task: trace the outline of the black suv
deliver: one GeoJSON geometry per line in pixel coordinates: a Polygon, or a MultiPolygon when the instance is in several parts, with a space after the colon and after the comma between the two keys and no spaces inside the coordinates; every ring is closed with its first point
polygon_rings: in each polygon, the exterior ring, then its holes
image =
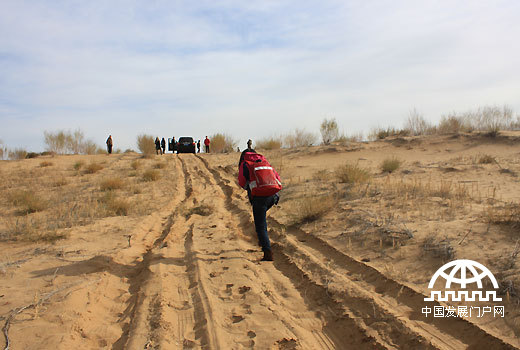
{"type": "Polygon", "coordinates": [[[177,153],[196,153],[196,146],[194,141],[192,137],[181,137],[178,139],[177,148],[177,153]]]}

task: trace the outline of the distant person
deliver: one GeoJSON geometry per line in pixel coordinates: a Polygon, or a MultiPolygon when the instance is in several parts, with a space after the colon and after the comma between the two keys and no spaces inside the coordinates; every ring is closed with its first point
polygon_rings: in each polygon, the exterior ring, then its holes
{"type": "Polygon", "coordinates": [[[239,167],[242,162],[243,162],[245,154],[248,153],[256,153],[256,152],[252,147],[252,141],[250,138],[247,142],[247,147],[241,154],[239,162],[239,167]]]}
{"type": "Polygon", "coordinates": [[[111,154],[112,152],[113,145],[113,141],[111,135],[109,135],[108,139],[106,141],[107,146],[107,150],[108,154],[111,154]]]}
{"type": "Polygon", "coordinates": [[[207,135],[204,141],[205,148],[205,152],[207,153],[210,153],[210,141],[207,135]]]}
{"type": "Polygon", "coordinates": [[[243,153],[242,161],[239,165],[239,172],[238,179],[239,185],[247,191],[249,200],[252,206],[255,228],[260,245],[264,254],[261,261],[273,261],[273,255],[267,231],[266,213],[272,206],[277,204],[279,200],[278,190],[281,190],[281,182],[280,177],[265,158],[250,148],[250,151],[243,153]]]}
{"type": "Polygon", "coordinates": [[[155,141],[156,155],[161,154],[161,143],[158,137],[156,137],[155,141]]]}
{"type": "Polygon", "coordinates": [[[177,147],[175,137],[172,137],[172,152],[175,153],[177,147]]]}
{"type": "Polygon", "coordinates": [[[166,146],[166,142],[164,136],[161,141],[162,154],[166,153],[165,152],[166,146]]]}
{"type": "Polygon", "coordinates": [[[201,143],[200,145],[200,140],[198,140],[197,145],[197,153],[200,153],[201,143]]]}

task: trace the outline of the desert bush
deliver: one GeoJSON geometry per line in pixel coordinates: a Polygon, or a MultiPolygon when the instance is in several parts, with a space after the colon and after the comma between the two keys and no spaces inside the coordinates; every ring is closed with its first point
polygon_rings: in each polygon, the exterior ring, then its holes
{"type": "Polygon", "coordinates": [[[398,159],[394,157],[392,158],[388,158],[383,161],[380,167],[381,167],[382,172],[391,173],[398,169],[400,167],[401,163],[402,162],[398,159]]]}
{"type": "Polygon", "coordinates": [[[40,154],[35,152],[29,152],[27,153],[25,158],[27,159],[31,159],[36,158],[40,156],[40,154]]]}
{"type": "Polygon", "coordinates": [[[492,156],[487,154],[480,155],[478,163],[481,164],[491,164],[496,162],[495,157],[492,156]]]}
{"type": "Polygon", "coordinates": [[[388,126],[385,130],[384,128],[376,127],[377,128],[372,128],[368,136],[369,141],[370,140],[381,140],[391,136],[408,136],[410,133],[410,131],[405,129],[401,130],[389,127],[388,126]]]}
{"type": "Polygon", "coordinates": [[[2,140],[0,140],[0,160],[4,160],[4,158],[8,156],[8,149],[4,144],[2,140]]]}
{"type": "Polygon", "coordinates": [[[214,208],[208,205],[202,204],[201,205],[194,207],[185,210],[184,214],[187,220],[188,219],[193,215],[206,216],[212,215],[211,214],[214,210],[214,208]]]}
{"type": "Polygon", "coordinates": [[[435,257],[440,258],[444,261],[452,260],[455,256],[455,252],[453,247],[448,239],[444,239],[440,240],[434,235],[429,235],[425,240],[423,244],[423,251],[435,257]]]}
{"type": "Polygon", "coordinates": [[[132,149],[127,149],[123,152],[126,153],[134,153],[136,152],[132,149]]]}
{"type": "Polygon", "coordinates": [[[336,202],[332,195],[324,195],[317,193],[309,194],[297,201],[293,206],[289,214],[293,225],[300,225],[318,220],[334,208],[336,202]]]}
{"type": "Polygon", "coordinates": [[[137,160],[133,160],[131,163],[132,170],[133,169],[135,170],[139,169],[142,165],[141,161],[137,160]]]}
{"type": "Polygon", "coordinates": [[[421,135],[431,134],[433,129],[431,123],[429,122],[414,108],[414,109],[410,111],[409,115],[405,124],[404,130],[408,130],[411,134],[416,136],[421,135]]]}
{"type": "Polygon", "coordinates": [[[20,208],[19,212],[22,214],[28,214],[36,212],[45,210],[47,207],[47,202],[38,196],[31,190],[16,190],[8,193],[8,199],[11,203],[20,208]]]}
{"type": "Polygon", "coordinates": [[[100,189],[103,191],[107,191],[119,189],[123,188],[125,184],[123,180],[121,178],[117,177],[112,177],[114,178],[107,178],[101,181],[100,185],[100,189]]]}
{"type": "Polygon", "coordinates": [[[505,205],[498,207],[492,207],[488,208],[485,214],[488,222],[492,224],[505,226],[516,230],[520,228],[520,204],[512,202],[505,205]]]}
{"type": "Polygon", "coordinates": [[[338,138],[339,134],[338,126],[336,121],[334,117],[329,120],[325,118],[322,122],[320,126],[320,132],[322,136],[322,140],[323,144],[328,145],[332,142],[336,140],[338,138]]]}
{"type": "Polygon", "coordinates": [[[282,137],[278,137],[272,136],[267,138],[261,139],[257,141],[255,147],[259,149],[265,150],[269,150],[280,149],[282,146],[282,137]]]}
{"type": "Polygon", "coordinates": [[[293,148],[300,147],[305,147],[314,145],[317,141],[317,136],[313,133],[308,132],[303,129],[295,129],[294,131],[288,134],[285,138],[284,143],[283,143],[285,147],[293,148]]]}
{"type": "Polygon", "coordinates": [[[94,154],[97,150],[99,148],[93,141],[85,139],[84,133],[80,129],[76,129],[74,132],[61,130],[54,132],[44,131],[44,141],[47,147],[47,150],[59,154],[71,153],[76,154],[94,154]]]}
{"type": "Polygon", "coordinates": [[[470,121],[466,115],[456,116],[458,115],[445,115],[447,116],[442,116],[440,121],[437,127],[437,133],[441,134],[445,134],[465,132],[472,132],[473,128],[470,121]]]}
{"type": "Polygon", "coordinates": [[[78,161],[76,161],[73,165],[73,169],[76,170],[80,170],[85,164],[86,163],[82,160],[78,161]]]}
{"type": "Polygon", "coordinates": [[[89,174],[93,174],[103,169],[103,167],[101,164],[94,162],[93,162],[88,165],[87,165],[85,169],[85,173],[89,174]]]}
{"type": "Polygon", "coordinates": [[[84,154],[91,155],[96,154],[99,148],[99,146],[92,141],[88,140],[87,140],[83,143],[82,148],[82,153],[84,154]]]}
{"type": "Polygon", "coordinates": [[[131,206],[129,202],[122,198],[117,197],[113,192],[108,192],[101,198],[101,202],[105,204],[108,215],[109,214],[124,216],[128,215],[131,206]]]}
{"type": "Polygon", "coordinates": [[[8,158],[12,160],[18,160],[25,159],[27,155],[27,151],[25,149],[21,148],[17,148],[13,150],[9,150],[8,158]]]}
{"type": "Polygon", "coordinates": [[[346,145],[353,142],[361,142],[363,139],[363,133],[358,133],[350,135],[344,134],[339,135],[334,141],[334,143],[336,143],[340,145],[346,145]]]}
{"type": "Polygon", "coordinates": [[[54,163],[49,161],[44,161],[40,162],[39,166],[42,167],[48,167],[54,165],[54,163]]]}
{"type": "Polygon", "coordinates": [[[54,183],[55,188],[56,187],[60,187],[66,185],[68,182],[66,178],[64,177],[60,177],[62,178],[58,178],[54,183]]]}
{"type": "Polygon", "coordinates": [[[47,150],[58,154],[62,154],[65,153],[66,145],[66,135],[64,131],[59,131],[54,133],[46,131],[44,131],[44,141],[47,146],[47,150]]]}
{"type": "Polygon", "coordinates": [[[158,171],[154,169],[149,169],[144,172],[142,177],[144,181],[150,182],[151,181],[155,181],[159,179],[160,177],[159,171],[158,171]]]}
{"type": "Polygon", "coordinates": [[[351,164],[347,163],[347,164],[340,166],[335,170],[335,174],[340,183],[346,183],[351,184],[368,182],[372,176],[368,170],[361,167],[357,164],[351,164]]]}
{"type": "Polygon", "coordinates": [[[232,152],[236,149],[237,143],[231,136],[221,133],[217,133],[210,137],[211,142],[210,147],[211,152],[216,153],[227,153],[232,152]]]}
{"type": "Polygon", "coordinates": [[[137,146],[139,150],[143,155],[148,156],[155,154],[155,138],[150,135],[142,134],[138,136],[137,137],[137,146]]]}
{"type": "Polygon", "coordinates": [[[506,105],[501,108],[497,106],[490,106],[480,107],[475,114],[474,118],[478,130],[484,131],[488,132],[491,136],[495,136],[501,130],[511,129],[512,119],[512,109],[506,105]]]}

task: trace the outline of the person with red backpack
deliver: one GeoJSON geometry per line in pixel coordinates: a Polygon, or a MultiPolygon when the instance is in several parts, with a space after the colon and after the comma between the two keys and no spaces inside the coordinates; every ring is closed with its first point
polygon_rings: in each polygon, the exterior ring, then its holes
{"type": "Polygon", "coordinates": [[[252,206],[256,233],[264,254],[262,261],[273,261],[273,255],[267,231],[266,213],[272,206],[277,204],[279,200],[279,192],[282,187],[280,176],[269,163],[264,156],[255,152],[248,143],[248,149],[241,156],[242,161],[239,166],[238,182],[241,187],[247,190],[249,200],[252,206]]]}

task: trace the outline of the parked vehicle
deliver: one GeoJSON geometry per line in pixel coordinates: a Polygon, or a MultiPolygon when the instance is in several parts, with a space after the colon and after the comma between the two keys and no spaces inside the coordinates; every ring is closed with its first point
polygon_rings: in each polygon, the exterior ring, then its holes
{"type": "Polygon", "coordinates": [[[177,144],[177,153],[196,153],[196,145],[192,137],[180,137],[177,144]]]}

